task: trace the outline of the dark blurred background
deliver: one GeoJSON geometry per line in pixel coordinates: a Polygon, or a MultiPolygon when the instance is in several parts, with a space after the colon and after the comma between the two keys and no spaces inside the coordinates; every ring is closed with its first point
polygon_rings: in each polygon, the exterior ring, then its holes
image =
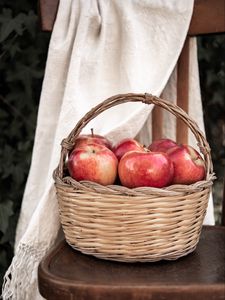
{"type": "MultiPolygon", "coordinates": [[[[22,197],[29,169],[33,144],[39,100],[50,37],[50,33],[41,32],[38,22],[37,9],[37,1],[31,0],[0,0],[0,102],[0,204],[0,285],[5,271],[12,259],[15,231],[20,209],[22,197]]],[[[208,140],[211,146],[215,172],[217,176],[213,191],[214,195],[215,213],[216,223],[219,223],[221,215],[222,191],[225,161],[225,63],[224,59],[225,47],[225,35],[203,36],[198,38],[200,75],[205,124],[208,140]]]]}

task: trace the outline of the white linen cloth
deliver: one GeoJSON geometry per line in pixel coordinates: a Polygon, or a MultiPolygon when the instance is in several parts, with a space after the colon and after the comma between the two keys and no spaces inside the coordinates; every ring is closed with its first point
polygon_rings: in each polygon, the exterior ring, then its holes
{"type": "MultiPolygon", "coordinates": [[[[136,92],[140,93],[148,92],[159,96],[164,89],[164,97],[172,100],[176,99],[176,64],[188,30],[193,8],[193,0],[184,1],[178,0],[129,0],[125,1],[115,0],[61,0],[50,43],[45,75],[42,89],[31,165],[25,191],[17,230],[15,254],[10,267],[5,275],[5,281],[3,289],[3,299],[29,300],[42,299],[37,290],[37,267],[42,257],[55,241],[60,226],[57,201],[53,184],[52,174],[59,161],[61,140],[67,136],[81,117],[95,105],[106,98],[119,93],[136,92]]],[[[133,104],[129,103],[118,106],[102,114],[88,125],[85,131],[89,131],[92,126],[97,134],[106,134],[114,143],[125,137],[134,137],[139,133],[140,138],[144,139],[150,128],[145,126],[152,107],[142,104],[133,104]]],[[[198,121],[201,128],[203,128],[202,112],[198,78],[196,48],[196,44],[194,40],[191,44],[191,61],[193,65],[190,72],[191,83],[190,88],[191,98],[190,113],[198,121]]],[[[165,133],[169,137],[174,137],[173,121],[165,114],[170,126],[165,128],[165,133]]],[[[208,223],[213,223],[213,211],[211,205],[208,223]]]]}

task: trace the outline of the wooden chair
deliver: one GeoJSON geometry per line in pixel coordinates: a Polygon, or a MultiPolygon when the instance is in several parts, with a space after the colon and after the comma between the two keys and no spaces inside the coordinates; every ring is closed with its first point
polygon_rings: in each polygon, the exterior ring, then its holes
{"type": "MultiPolygon", "coordinates": [[[[127,300],[148,300],[172,299],[214,300],[225,299],[225,210],[223,209],[221,226],[203,226],[199,243],[195,252],[174,262],[139,263],[131,264],[106,261],[82,254],[68,246],[64,239],[57,243],[54,249],[49,252],[39,265],[38,276],[39,290],[42,296],[49,300],[65,300],[69,299],[88,300],[127,300]]],[[[189,45],[190,37],[202,34],[208,34],[225,32],[225,0],[195,0],[194,10],[187,37],[178,62],[177,103],[183,109],[188,112],[188,91],[189,45]]],[[[51,32],[55,19],[59,0],[40,0],[39,5],[42,30],[51,32]]],[[[156,107],[153,112],[153,139],[161,138],[162,134],[162,111],[156,107]]],[[[177,120],[177,142],[187,143],[188,130],[182,121],[177,120]]],[[[225,190],[223,202],[225,203],[225,190]]]]}

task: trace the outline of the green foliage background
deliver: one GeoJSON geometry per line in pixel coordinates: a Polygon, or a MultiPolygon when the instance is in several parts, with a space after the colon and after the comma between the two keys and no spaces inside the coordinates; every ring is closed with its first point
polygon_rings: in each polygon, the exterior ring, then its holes
{"type": "MultiPolygon", "coordinates": [[[[12,258],[16,224],[17,224],[24,188],[28,174],[35,131],[37,112],[47,53],[50,34],[41,32],[38,22],[37,11],[37,1],[32,0],[0,0],[0,41],[1,45],[0,60],[0,143],[0,257],[0,284],[4,273],[12,258]]],[[[224,35],[210,37],[203,37],[198,39],[199,49],[199,59],[203,101],[205,121],[208,139],[211,145],[215,169],[219,178],[216,183],[214,192],[215,196],[216,216],[218,221],[220,216],[222,196],[221,190],[224,173],[225,143],[225,111],[224,94],[225,70],[224,66],[225,40],[224,35]]]]}
{"type": "Polygon", "coordinates": [[[12,0],[2,1],[1,0],[0,15],[0,41],[1,45],[0,60],[0,143],[0,250],[0,282],[3,275],[12,258],[15,230],[21,204],[22,197],[30,163],[36,123],[37,112],[41,87],[42,83],[50,34],[41,32],[38,22],[37,11],[37,1],[32,0],[22,0],[18,1],[12,0]]]}
{"type": "Polygon", "coordinates": [[[223,189],[225,174],[225,55],[225,34],[220,35],[203,36],[198,38],[198,52],[200,76],[200,81],[203,105],[205,126],[207,138],[210,145],[214,167],[217,178],[213,186],[213,190],[215,213],[216,224],[220,224],[221,220],[223,189]]]}

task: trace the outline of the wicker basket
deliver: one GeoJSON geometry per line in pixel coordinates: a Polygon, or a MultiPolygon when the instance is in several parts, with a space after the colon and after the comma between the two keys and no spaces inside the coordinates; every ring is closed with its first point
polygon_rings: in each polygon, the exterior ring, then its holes
{"type": "Polygon", "coordinates": [[[62,149],[59,165],[54,172],[54,176],[61,221],[66,240],[73,248],[85,253],[104,259],[129,262],[143,261],[173,260],[188,254],[194,250],[198,242],[208,202],[209,195],[214,177],[209,146],[197,125],[185,112],[176,105],[149,94],[122,94],[110,98],[95,107],[82,118],[66,139],[62,140],[62,149]],[[200,150],[204,157],[207,172],[206,179],[191,185],[173,185],[162,189],[146,187],[131,189],[121,186],[104,186],[88,181],[77,182],[65,173],[65,163],[69,153],[73,147],[75,140],[86,125],[90,121],[102,112],[114,106],[126,102],[142,102],[146,104],[155,104],[165,109],[184,121],[194,134],[200,150]]]}

